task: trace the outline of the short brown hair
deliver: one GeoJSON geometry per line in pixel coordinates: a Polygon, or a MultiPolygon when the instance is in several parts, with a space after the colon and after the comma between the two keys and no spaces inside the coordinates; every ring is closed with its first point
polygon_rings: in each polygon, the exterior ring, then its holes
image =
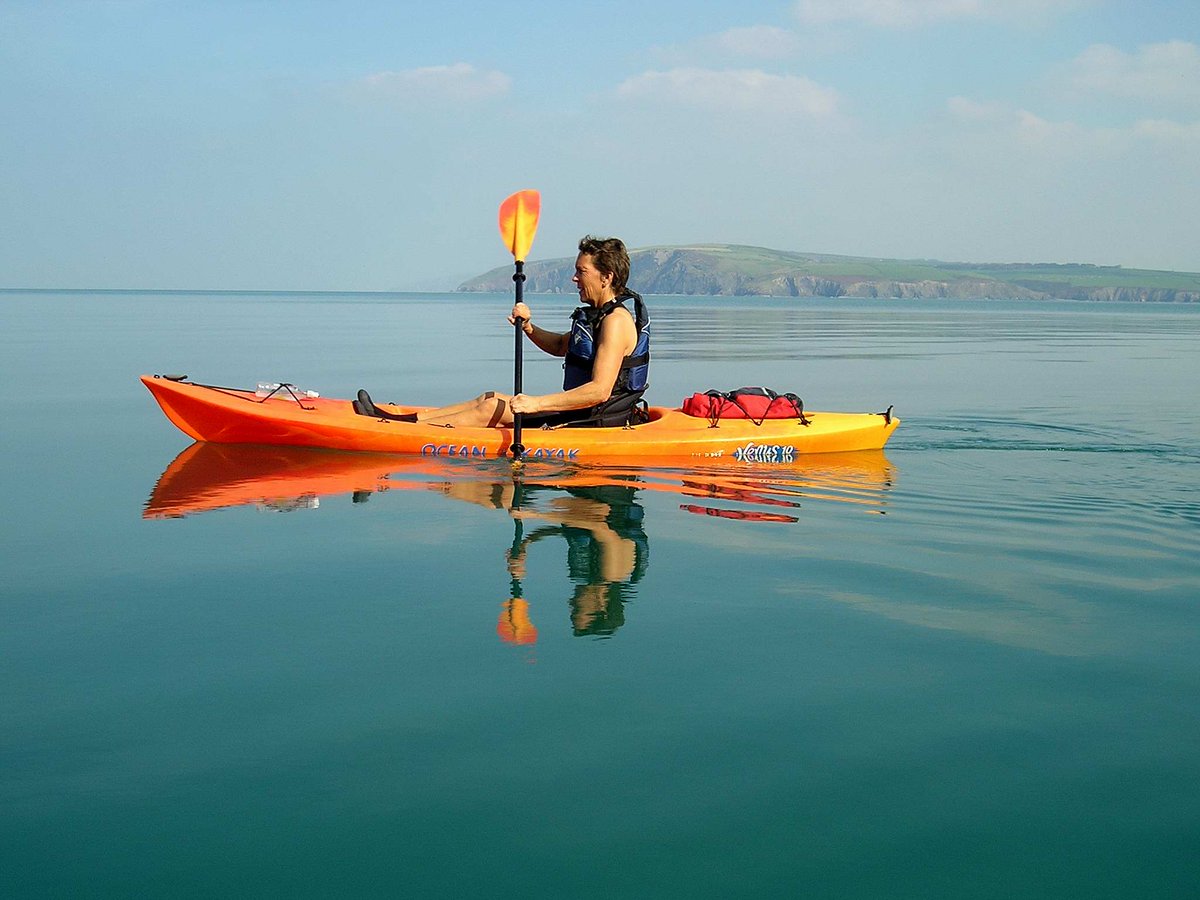
{"type": "Polygon", "coordinates": [[[579,243],[579,252],[590,256],[599,273],[612,276],[612,288],[618,298],[626,291],[630,270],[630,260],[625,246],[621,240],[616,238],[598,238],[587,234],[579,243]]]}

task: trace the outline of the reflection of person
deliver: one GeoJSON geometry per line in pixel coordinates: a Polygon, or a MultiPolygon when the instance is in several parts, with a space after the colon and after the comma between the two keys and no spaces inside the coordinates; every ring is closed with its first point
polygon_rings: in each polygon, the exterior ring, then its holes
{"type": "Polygon", "coordinates": [[[494,483],[462,481],[438,485],[444,494],[491,508],[506,509],[518,523],[544,522],[506,551],[510,576],[518,580],[525,577],[528,547],[548,537],[561,536],[567,541],[568,576],[576,585],[569,602],[574,635],[610,635],[624,624],[624,603],[633,596],[633,588],[641,579],[648,565],[648,540],[642,525],[643,509],[636,501],[636,487],[619,485],[566,488],[540,510],[526,504],[549,486],[520,484],[505,481],[494,483]]]}
{"type": "Polygon", "coordinates": [[[363,414],[448,426],[512,426],[514,413],[521,413],[524,427],[583,426],[614,426],[628,424],[648,383],[649,343],[649,320],[643,299],[626,286],[631,265],[624,244],[617,238],[600,239],[589,236],[581,240],[573,278],[583,305],[573,313],[571,329],[565,333],[550,332],[534,324],[528,305],[516,303],[508,319],[512,324],[521,318],[524,334],[545,353],[565,358],[563,391],[554,394],[509,396],[492,390],[464,403],[397,416],[380,412],[362,390],[355,409],[363,414]],[[633,310],[624,304],[632,299],[633,310]]]}
{"type": "Polygon", "coordinates": [[[555,498],[546,512],[518,508],[510,512],[521,520],[540,519],[558,523],[539,527],[523,539],[510,556],[510,573],[522,578],[528,547],[544,538],[559,535],[567,541],[568,573],[576,588],[569,601],[574,635],[611,635],[624,624],[624,603],[632,594],[631,586],[640,581],[648,562],[648,541],[642,526],[643,510],[635,501],[636,489],[622,486],[567,488],[568,496],[555,498]]]}

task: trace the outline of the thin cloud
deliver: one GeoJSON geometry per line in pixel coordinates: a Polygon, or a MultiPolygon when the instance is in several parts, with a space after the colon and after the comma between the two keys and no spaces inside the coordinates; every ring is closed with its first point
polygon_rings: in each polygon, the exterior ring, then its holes
{"type": "Polygon", "coordinates": [[[795,11],[801,22],[812,25],[844,23],[858,23],[880,28],[911,28],[944,21],[965,20],[1001,20],[1038,23],[1083,5],[1085,0],[797,0],[795,11]]]}
{"type": "Polygon", "coordinates": [[[684,43],[655,47],[650,50],[653,59],[666,68],[694,65],[700,60],[705,66],[734,65],[792,58],[801,55],[803,45],[800,36],[794,31],[770,25],[755,25],[731,28],[719,33],[702,36],[684,43]]]}
{"type": "Polygon", "coordinates": [[[1180,39],[1162,43],[1143,45],[1134,53],[1127,53],[1109,44],[1097,44],[1088,48],[1073,60],[1068,68],[1066,79],[1069,87],[1076,92],[1090,95],[1143,102],[1200,105],[1200,46],[1180,39]]]}
{"type": "Polygon", "coordinates": [[[839,101],[837,92],[801,76],[775,75],[759,70],[714,70],[698,68],[679,68],[666,71],[649,71],[628,79],[616,88],[618,95],[624,99],[650,103],[728,111],[783,115],[798,115],[816,118],[831,118],[837,114],[839,101]]]}
{"type": "Polygon", "coordinates": [[[1121,150],[1136,146],[1156,145],[1163,146],[1195,145],[1200,149],[1200,122],[1181,122],[1165,119],[1142,119],[1122,127],[1089,127],[1070,121],[1053,121],[1028,110],[999,103],[978,102],[962,96],[948,99],[946,108],[952,120],[964,128],[980,130],[999,138],[1006,136],[1027,147],[1069,152],[1076,148],[1088,148],[1092,150],[1121,150]]]}
{"type": "Polygon", "coordinates": [[[1010,109],[1003,104],[978,102],[965,97],[957,96],[950,98],[947,102],[947,110],[954,119],[964,122],[973,123],[994,123],[1001,122],[1009,118],[1011,114],[1010,109]]]}
{"type": "MultiPolygon", "coordinates": [[[[954,97],[947,101],[947,109],[953,121],[973,129],[984,129],[992,135],[1005,135],[1029,146],[1062,147],[1084,140],[1086,130],[1072,122],[1054,122],[1025,109],[1001,103],[977,102],[964,97],[954,97]]],[[[1114,129],[1103,129],[1103,133],[1108,139],[1115,133],[1114,129]]],[[[1101,134],[1101,130],[1092,130],[1092,139],[1101,134]]]]}
{"type": "Polygon", "coordinates": [[[747,26],[731,28],[707,40],[715,51],[732,56],[743,58],[779,59],[794,55],[798,50],[799,42],[795,33],[775,26],[747,26]]]}
{"type": "Polygon", "coordinates": [[[1166,145],[1191,144],[1200,150],[1200,122],[1182,123],[1168,120],[1156,119],[1146,119],[1136,123],[1133,129],[1135,135],[1166,145]]]}
{"type": "MultiPolygon", "coordinates": [[[[1084,128],[1072,122],[1058,122],[1049,120],[1023,109],[1015,111],[1015,134],[1024,144],[1056,149],[1071,148],[1087,138],[1084,128]]],[[[1117,135],[1113,129],[1091,131],[1091,140],[1097,143],[1097,138],[1102,132],[1107,141],[1117,135]]]]}
{"type": "Polygon", "coordinates": [[[399,71],[386,71],[373,74],[361,80],[360,87],[369,94],[390,99],[406,101],[439,101],[474,102],[507,93],[511,86],[511,77],[499,71],[478,69],[468,63],[458,63],[450,65],[432,66],[399,71]]]}

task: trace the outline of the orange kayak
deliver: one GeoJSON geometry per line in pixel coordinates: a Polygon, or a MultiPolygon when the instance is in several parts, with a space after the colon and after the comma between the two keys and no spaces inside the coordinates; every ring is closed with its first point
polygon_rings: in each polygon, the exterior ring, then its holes
{"type": "MultiPolygon", "coordinates": [[[[269,444],[440,457],[496,459],[508,455],[513,435],[512,428],[451,428],[373,418],[356,414],[350,400],[292,396],[287,390],[266,398],[255,395],[255,391],[203,385],[173,377],[146,375],[140,377],[172,423],[191,438],[205,442],[269,444]]],[[[806,424],[795,418],[766,420],[759,424],[747,419],[723,419],[713,426],[707,418],[690,416],[679,409],[650,407],[650,421],[631,428],[570,428],[524,430],[525,459],[610,460],[729,459],[753,463],[786,464],[805,454],[882,449],[900,421],[889,413],[805,412],[806,424]]],[[[378,404],[384,411],[398,414],[417,411],[423,407],[378,404]]]]}

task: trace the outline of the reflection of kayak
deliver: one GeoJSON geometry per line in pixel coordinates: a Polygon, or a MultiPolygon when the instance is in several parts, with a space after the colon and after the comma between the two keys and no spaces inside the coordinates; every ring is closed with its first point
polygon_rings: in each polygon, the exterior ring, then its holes
{"type": "Polygon", "coordinates": [[[688,512],[722,518],[745,521],[782,523],[791,524],[800,521],[797,517],[783,514],[754,511],[733,510],[689,504],[681,504],[680,509],[688,512]]]}
{"type": "MultiPolygon", "coordinates": [[[[513,434],[510,428],[449,428],[379,419],[356,414],[347,399],[259,397],[252,391],[213,387],[156,376],[141,377],[171,422],[195,440],[223,443],[275,444],[376,452],[495,459],[507,455],[513,434]]],[[[678,409],[650,408],[650,421],[632,428],[561,428],[553,430],[525,430],[526,458],[575,460],[615,458],[729,458],[756,463],[790,463],[800,454],[881,449],[900,422],[890,414],[805,412],[806,424],[795,418],[766,420],[759,425],[747,419],[723,419],[714,428],[707,418],[689,416],[678,409]]],[[[380,405],[387,412],[411,412],[418,408],[380,405]]]]}
{"type": "Polygon", "coordinates": [[[389,488],[388,475],[403,459],[391,455],[349,454],[308,449],[271,446],[194,443],[181,452],[160,476],[144,509],[144,518],[174,517],[247,504],[259,504],[279,509],[298,508],[301,500],[332,495],[381,491],[389,488]]]}
{"type": "MultiPolygon", "coordinates": [[[[146,518],[174,517],[251,504],[282,510],[316,506],[319,498],[352,494],[357,501],[379,491],[434,490],[454,494],[449,486],[477,482],[485,495],[489,486],[513,488],[512,469],[501,460],[464,463],[460,460],[387,454],[347,453],[300,447],[196,442],[183,450],[162,472],[143,511],[146,518]]],[[[558,490],[615,486],[759,510],[783,507],[793,511],[808,501],[846,502],[877,510],[891,486],[896,472],[881,450],[807,457],[785,467],[730,466],[721,460],[697,461],[685,467],[653,468],[600,464],[568,466],[528,463],[520,481],[527,488],[535,484],[558,490]]],[[[504,506],[500,489],[491,492],[496,507],[504,506]]]]}

